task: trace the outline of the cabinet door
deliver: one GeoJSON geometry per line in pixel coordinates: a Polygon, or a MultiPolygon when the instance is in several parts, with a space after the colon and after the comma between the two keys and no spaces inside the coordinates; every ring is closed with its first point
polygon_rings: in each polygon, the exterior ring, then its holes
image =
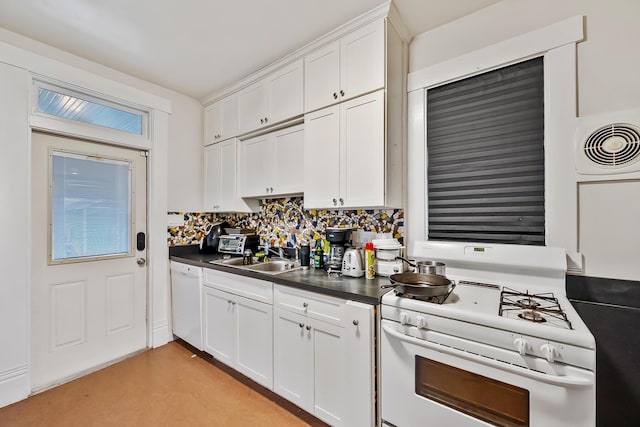
{"type": "Polygon", "coordinates": [[[345,363],[353,356],[346,352],[345,328],[320,321],[314,319],[312,327],[312,333],[314,348],[314,402],[313,415],[333,426],[352,426],[348,422],[348,412],[352,410],[349,403],[353,397],[347,393],[348,387],[346,376],[351,374],[347,372],[345,363]]]}
{"type": "Polygon", "coordinates": [[[340,144],[339,119],[340,109],[337,105],[305,115],[304,144],[304,188],[305,208],[326,208],[337,207],[337,202],[339,191],[340,154],[339,149],[340,144]]]}
{"type": "Polygon", "coordinates": [[[208,211],[217,210],[220,205],[220,192],[221,188],[220,175],[220,164],[221,160],[220,155],[220,144],[215,144],[204,148],[205,168],[205,210],[208,211]]]}
{"type": "Polygon", "coordinates": [[[340,74],[340,43],[337,41],[308,54],[304,59],[304,95],[305,113],[339,102],[340,74]]]}
{"type": "Polygon", "coordinates": [[[313,412],[313,350],[311,336],[311,327],[306,317],[275,308],[273,321],[274,327],[274,391],[280,395],[308,412],[313,412]],[[310,330],[306,330],[308,325],[310,330]]]}
{"type": "Polygon", "coordinates": [[[205,129],[204,144],[205,146],[219,141],[220,135],[222,131],[222,103],[218,102],[207,107],[204,111],[204,123],[205,129]]]}
{"type": "Polygon", "coordinates": [[[236,95],[231,95],[218,102],[221,104],[221,116],[220,120],[221,124],[221,128],[219,134],[221,135],[219,139],[220,140],[228,139],[237,135],[238,121],[238,117],[236,105],[236,95]]]}
{"type": "Polygon", "coordinates": [[[341,100],[349,99],[384,87],[385,81],[385,35],[384,20],[378,20],[346,36],[341,39],[340,56],[340,90],[341,100]]]}
{"type": "Polygon", "coordinates": [[[343,389],[348,401],[348,411],[345,415],[345,425],[354,426],[371,426],[375,424],[375,389],[374,326],[375,318],[373,306],[357,302],[349,301],[346,304],[346,319],[344,336],[346,353],[348,356],[344,358],[345,368],[345,373],[343,389]]]}
{"type": "Polygon", "coordinates": [[[220,143],[220,161],[219,165],[220,195],[219,210],[224,211],[233,211],[237,209],[236,202],[236,175],[237,153],[237,139],[232,139],[220,143]]]}
{"type": "Polygon", "coordinates": [[[273,133],[274,160],[275,164],[273,171],[273,186],[276,194],[285,194],[300,193],[304,191],[304,126],[300,125],[273,133]]]}
{"type": "Polygon", "coordinates": [[[341,143],[340,166],[340,207],[367,207],[384,206],[385,197],[385,144],[384,121],[384,89],[380,91],[351,100],[340,104],[340,139],[341,143]]]}
{"type": "Polygon", "coordinates": [[[302,114],[303,112],[303,64],[302,59],[272,73],[266,78],[268,87],[268,98],[269,103],[267,121],[269,125],[289,119],[302,114]]]}
{"type": "Polygon", "coordinates": [[[233,295],[205,286],[203,289],[203,306],[204,350],[218,360],[231,367],[235,367],[236,353],[236,323],[235,316],[236,304],[233,300],[233,295]]]}
{"type": "Polygon", "coordinates": [[[235,297],[237,303],[235,307],[237,318],[237,370],[265,387],[273,390],[273,306],[240,297],[235,297]]]}
{"type": "Polygon", "coordinates": [[[261,80],[244,89],[237,94],[238,112],[238,133],[241,134],[249,132],[265,126],[265,119],[268,119],[267,112],[269,104],[268,99],[267,85],[265,80],[261,80]]]}
{"type": "Polygon", "coordinates": [[[241,169],[240,176],[242,177],[241,192],[241,197],[252,197],[267,196],[273,192],[274,156],[273,135],[268,134],[249,139],[241,142],[241,169]]]}

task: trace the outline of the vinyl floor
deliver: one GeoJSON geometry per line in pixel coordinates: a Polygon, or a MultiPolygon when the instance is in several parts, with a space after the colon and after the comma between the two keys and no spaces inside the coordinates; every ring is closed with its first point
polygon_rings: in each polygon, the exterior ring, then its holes
{"type": "Polygon", "coordinates": [[[309,426],[317,423],[309,424],[270,399],[267,393],[260,393],[203,358],[204,354],[195,354],[187,346],[173,342],[164,346],[144,352],[90,374],[0,409],[0,426],[6,427],[35,426],[84,426],[284,426],[309,426]]]}

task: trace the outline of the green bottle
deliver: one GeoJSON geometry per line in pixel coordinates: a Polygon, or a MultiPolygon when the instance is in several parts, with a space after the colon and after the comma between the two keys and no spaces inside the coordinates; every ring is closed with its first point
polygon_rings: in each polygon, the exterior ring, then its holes
{"type": "Polygon", "coordinates": [[[314,258],[314,267],[319,269],[324,267],[323,266],[323,258],[324,252],[322,247],[321,240],[317,240],[315,249],[314,258]]]}

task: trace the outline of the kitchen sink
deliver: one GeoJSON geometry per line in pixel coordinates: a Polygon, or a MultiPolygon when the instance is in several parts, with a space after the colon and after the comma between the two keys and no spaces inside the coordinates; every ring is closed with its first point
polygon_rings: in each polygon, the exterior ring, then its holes
{"type": "Polygon", "coordinates": [[[237,257],[233,258],[218,260],[213,260],[209,263],[235,267],[241,269],[250,270],[272,275],[292,271],[301,268],[297,262],[285,260],[270,260],[265,262],[256,263],[244,266],[242,257],[237,257]]]}

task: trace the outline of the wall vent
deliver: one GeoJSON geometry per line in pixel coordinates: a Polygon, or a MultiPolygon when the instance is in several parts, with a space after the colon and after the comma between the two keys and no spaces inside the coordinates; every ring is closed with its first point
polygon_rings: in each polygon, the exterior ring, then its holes
{"type": "Polygon", "coordinates": [[[594,175],[600,175],[621,174],[640,171],[640,111],[627,111],[579,118],[575,136],[576,168],[579,174],[594,175]]]}

